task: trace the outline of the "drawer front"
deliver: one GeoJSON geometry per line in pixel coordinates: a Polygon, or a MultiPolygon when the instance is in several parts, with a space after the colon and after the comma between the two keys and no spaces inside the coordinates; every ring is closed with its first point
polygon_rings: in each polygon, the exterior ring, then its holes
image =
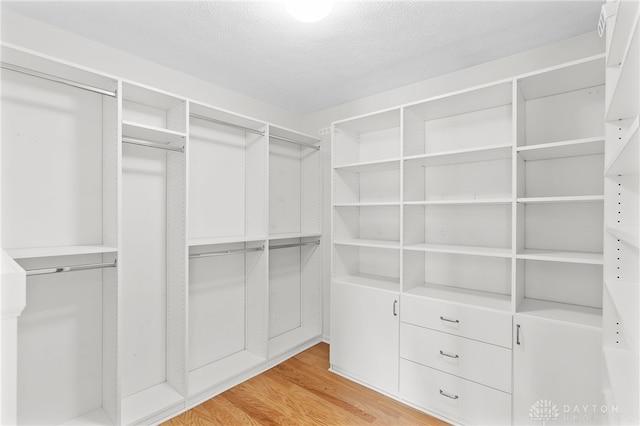
{"type": "Polygon", "coordinates": [[[400,317],[402,322],[408,323],[428,328],[509,348],[512,348],[512,316],[508,313],[483,309],[410,295],[401,295],[400,317]]]}
{"type": "Polygon", "coordinates": [[[511,395],[437,370],[417,364],[407,360],[400,359],[400,392],[401,398],[424,409],[441,415],[463,424],[496,425],[507,425],[511,423],[511,395]]]}
{"type": "Polygon", "coordinates": [[[511,373],[512,351],[509,349],[464,338],[424,328],[409,324],[401,323],[400,332],[400,356],[408,360],[471,380],[506,392],[511,394],[511,373]]]}

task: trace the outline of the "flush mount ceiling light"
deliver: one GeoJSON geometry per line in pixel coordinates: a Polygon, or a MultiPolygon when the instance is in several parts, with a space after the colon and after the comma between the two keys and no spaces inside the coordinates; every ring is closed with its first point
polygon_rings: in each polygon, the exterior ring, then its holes
{"type": "Polygon", "coordinates": [[[320,21],[327,16],[331,12],[333,5],[333,1],[293,1],[285,3],[286,9],[291,16],[300,21],[307,23],[320,21]]]}

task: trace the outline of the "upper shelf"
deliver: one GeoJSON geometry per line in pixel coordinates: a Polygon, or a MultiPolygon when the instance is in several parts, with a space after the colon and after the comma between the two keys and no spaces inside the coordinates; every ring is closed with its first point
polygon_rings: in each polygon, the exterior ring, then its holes
{"type": "Polygon", "coordinates": [[[395,158],[393,159],[389,159],[372,161],[353,163],[333,166],[336,171],[346,171],[356,173],[367,173],[385,171],[396,170],[400,170],[400,158],[395,158]]]}
{"type": "Polygon", "coordinates": [[[604,138],[600,136],[596,137],[548,143],[523,146],[516,147],[516,152],[526,161],[530,161],[569,157],[589,155],[600,154],[604,153],[604,138]]]}
{"type": "Polygon", "coordinates": [[[525,298],[517,308],[516,313],[548,320],[564,322],[569,322],[587,327],[601,329],[602,327],[602,309],[593,308],[548,301],[535,299],[525,298]]]}
{"type": "Polygon", "coordinates": [[[13,259],[24,259],[43,258],[59,256],[68,256],[94,254],[116,253],[119,250],[115,247],[100,245],[79,245],[75,246],[45,247],[4,249],[13,259]]]}
{"type": "Polygon", "coordinates": [[[404,160],[412,164],[427,167],[486,161],[510,158],[512,150],[512,145],[493,146],[449,151],[437,153],[423,154],[405,157],[404,160]]]}
{"type": "Polygon", "coordinates": [[[512,252],[510,248],[502,248],[478,246],[471,246],[427,243],[421,243],[403,246],[405,250],[454,254],[482,256],[507,258],[511,258],[512,252]]]}
{"type": "Polygon", "coordinates": [[[122,132],[123,136],[133,138],[156,142],[166,143],[168,144],[183,143],[185,139],[186,135],[185,133],[154,126],[127,121],[122,121],[122,132]]]}
{"type": "Polygon", "coordinates": [[[603,265],[603,253],[579,252],[556,250],[534,249],[523,249],[517,253],[517,259],[546,261],[571,263],[603,265]]]}

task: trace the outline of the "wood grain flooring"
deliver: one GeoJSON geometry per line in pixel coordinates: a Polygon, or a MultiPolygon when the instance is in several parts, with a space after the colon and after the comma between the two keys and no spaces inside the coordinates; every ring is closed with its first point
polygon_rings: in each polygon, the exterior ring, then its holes
{"type": "Polygon", "coordinates": [[[324,425],[331,426],[354,425],[408,425],[443,426],[448,424],[328,371],[329,365],[329,345],[320,343],[277,366],[223,393],[166,422],[164,426],[207,425],[324,425]]]}

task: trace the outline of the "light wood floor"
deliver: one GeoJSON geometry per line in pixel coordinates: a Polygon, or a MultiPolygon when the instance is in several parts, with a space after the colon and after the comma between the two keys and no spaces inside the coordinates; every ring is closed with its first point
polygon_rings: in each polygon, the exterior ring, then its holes
{"type": "Polygon", "coordinates": [[[331,426],[354,425],[407,425],[443,426],[448,424],[362,386],[329,372],[329,345],[320,343],[277,366],[237,386],[166,422],[164,426],[203,425],[324,425],[331,426]]]}

